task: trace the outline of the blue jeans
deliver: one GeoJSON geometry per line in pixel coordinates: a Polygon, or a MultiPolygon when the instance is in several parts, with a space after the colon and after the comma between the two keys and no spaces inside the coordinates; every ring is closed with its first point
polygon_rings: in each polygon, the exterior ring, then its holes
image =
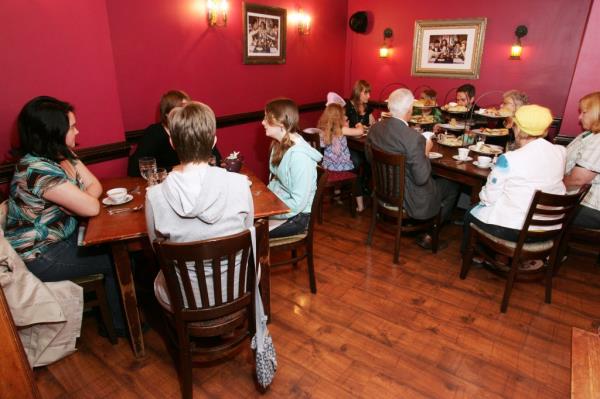
{"type": "Polygon", "coordinates": [[[576,214],[572,223],[576,226],[585,228],[594,229],[600,229],[600,211],[594,209],[583,205],[579,205],[578,209],[576,210],[576,214]]]}
{"type": "Polygon", "coordinates": [[[309,224],[311,213],[300,213],[288,219],[282,224],[269,232],[269,238],[277,238],[289,236],[304,233],[307,229],[309,224]]]}
{"type": "Polygon", "coordinates": [[[46,251],[39,255],[36,259],[26,262],[28,269],[43,282],[61,281],[94,274],[103,274],[105,278],[105,290],[115,329],[125,330],[125,326],[111,260],[110,255],[98,247],[91,248],[77,247],[77,231],[65,240],[51,244],[46,251]]]}

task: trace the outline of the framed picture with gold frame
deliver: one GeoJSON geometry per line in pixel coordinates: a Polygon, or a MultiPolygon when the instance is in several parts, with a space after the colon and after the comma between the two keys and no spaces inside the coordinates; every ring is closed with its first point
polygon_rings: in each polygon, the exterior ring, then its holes
{"type": "Polygon", "coordinates": [[[243,60],[244,64],[284,64],[286,61],[286,31],[287,13],[285,9],[260,5],[251,4],[244,2],[243,13],[243,53],[243,60]]]}
{"type": "Polygon", "coordinates": [[[470,18],[472,19],[434,20],[415,20],[415,28],[413,48],[412,71],[413,76],[443,77],[450,78],[478,79],[483,51],[487,18],[470,18]]]}

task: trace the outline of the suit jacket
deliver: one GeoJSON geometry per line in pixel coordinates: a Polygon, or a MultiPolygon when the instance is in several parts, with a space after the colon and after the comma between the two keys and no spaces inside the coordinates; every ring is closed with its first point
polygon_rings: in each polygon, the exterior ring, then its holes
{"type": "MultiPolygon", "coordinates": [[[[373,125],[370,129],[367,139],[367,143],[387,152],[405,155],[405,182],[404,207],[409,216],[416,219],[427,219],[433,217],[440,211],[440,197],[431,175],[431,164],[425,153],[425,138],[397,118],[387,118],[373,125]]],[[[367,150],[367,157],[370,161],[371,154],[367,150]]]]}

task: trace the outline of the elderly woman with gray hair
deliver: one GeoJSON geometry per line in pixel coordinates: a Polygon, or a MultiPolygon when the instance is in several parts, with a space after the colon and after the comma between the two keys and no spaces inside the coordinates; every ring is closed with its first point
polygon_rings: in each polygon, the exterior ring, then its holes
{"type": "MultiPolygon", "coordinates": [[[[391,116],[373,125],[367,138],[367,143],[387,152],[404,155],[406,171],[405,178],[404,208],[410,217],[417,219],[428,219],[434,217],[440,210],[442,205],[442,220],[447,222],[453,210],[459,190],[458,184],[442,178],[433,179],[431,175],[431,165],[428,158],[428,154],[432,146],[431,140],[424,137],[409,126],[407,122],[412,117],[412,107],[414,99],[413,93],[406,89],[398,89],[391,93],[387,101],[391,116]]],[[[431,248],[431,238],[427,235],[419,238],[417,242],[421,247],[431,248]]],[[[371,155],[367,153],[369,161],[371,155]]]]}

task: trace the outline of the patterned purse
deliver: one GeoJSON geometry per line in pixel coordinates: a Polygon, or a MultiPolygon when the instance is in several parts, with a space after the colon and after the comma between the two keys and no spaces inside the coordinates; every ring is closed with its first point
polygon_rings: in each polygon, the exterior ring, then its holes
{"type": "Polygon", "coordinates": [[[271,337],[267,328],[267,321],[268,317],[265,315],[262,301],[259,289],[259,285],[261,274],[261,268],[256,259],[256,234],[254,226],[250,228],[252,240],[254,261],[256,270],[255,297],[255,310],[256,332],[251,342],[251,348],[255,351],[256,373],[259,385],[263,388],[267,388],[273,381],[277,367],[277,362],[275,348],[271,337]]]}

